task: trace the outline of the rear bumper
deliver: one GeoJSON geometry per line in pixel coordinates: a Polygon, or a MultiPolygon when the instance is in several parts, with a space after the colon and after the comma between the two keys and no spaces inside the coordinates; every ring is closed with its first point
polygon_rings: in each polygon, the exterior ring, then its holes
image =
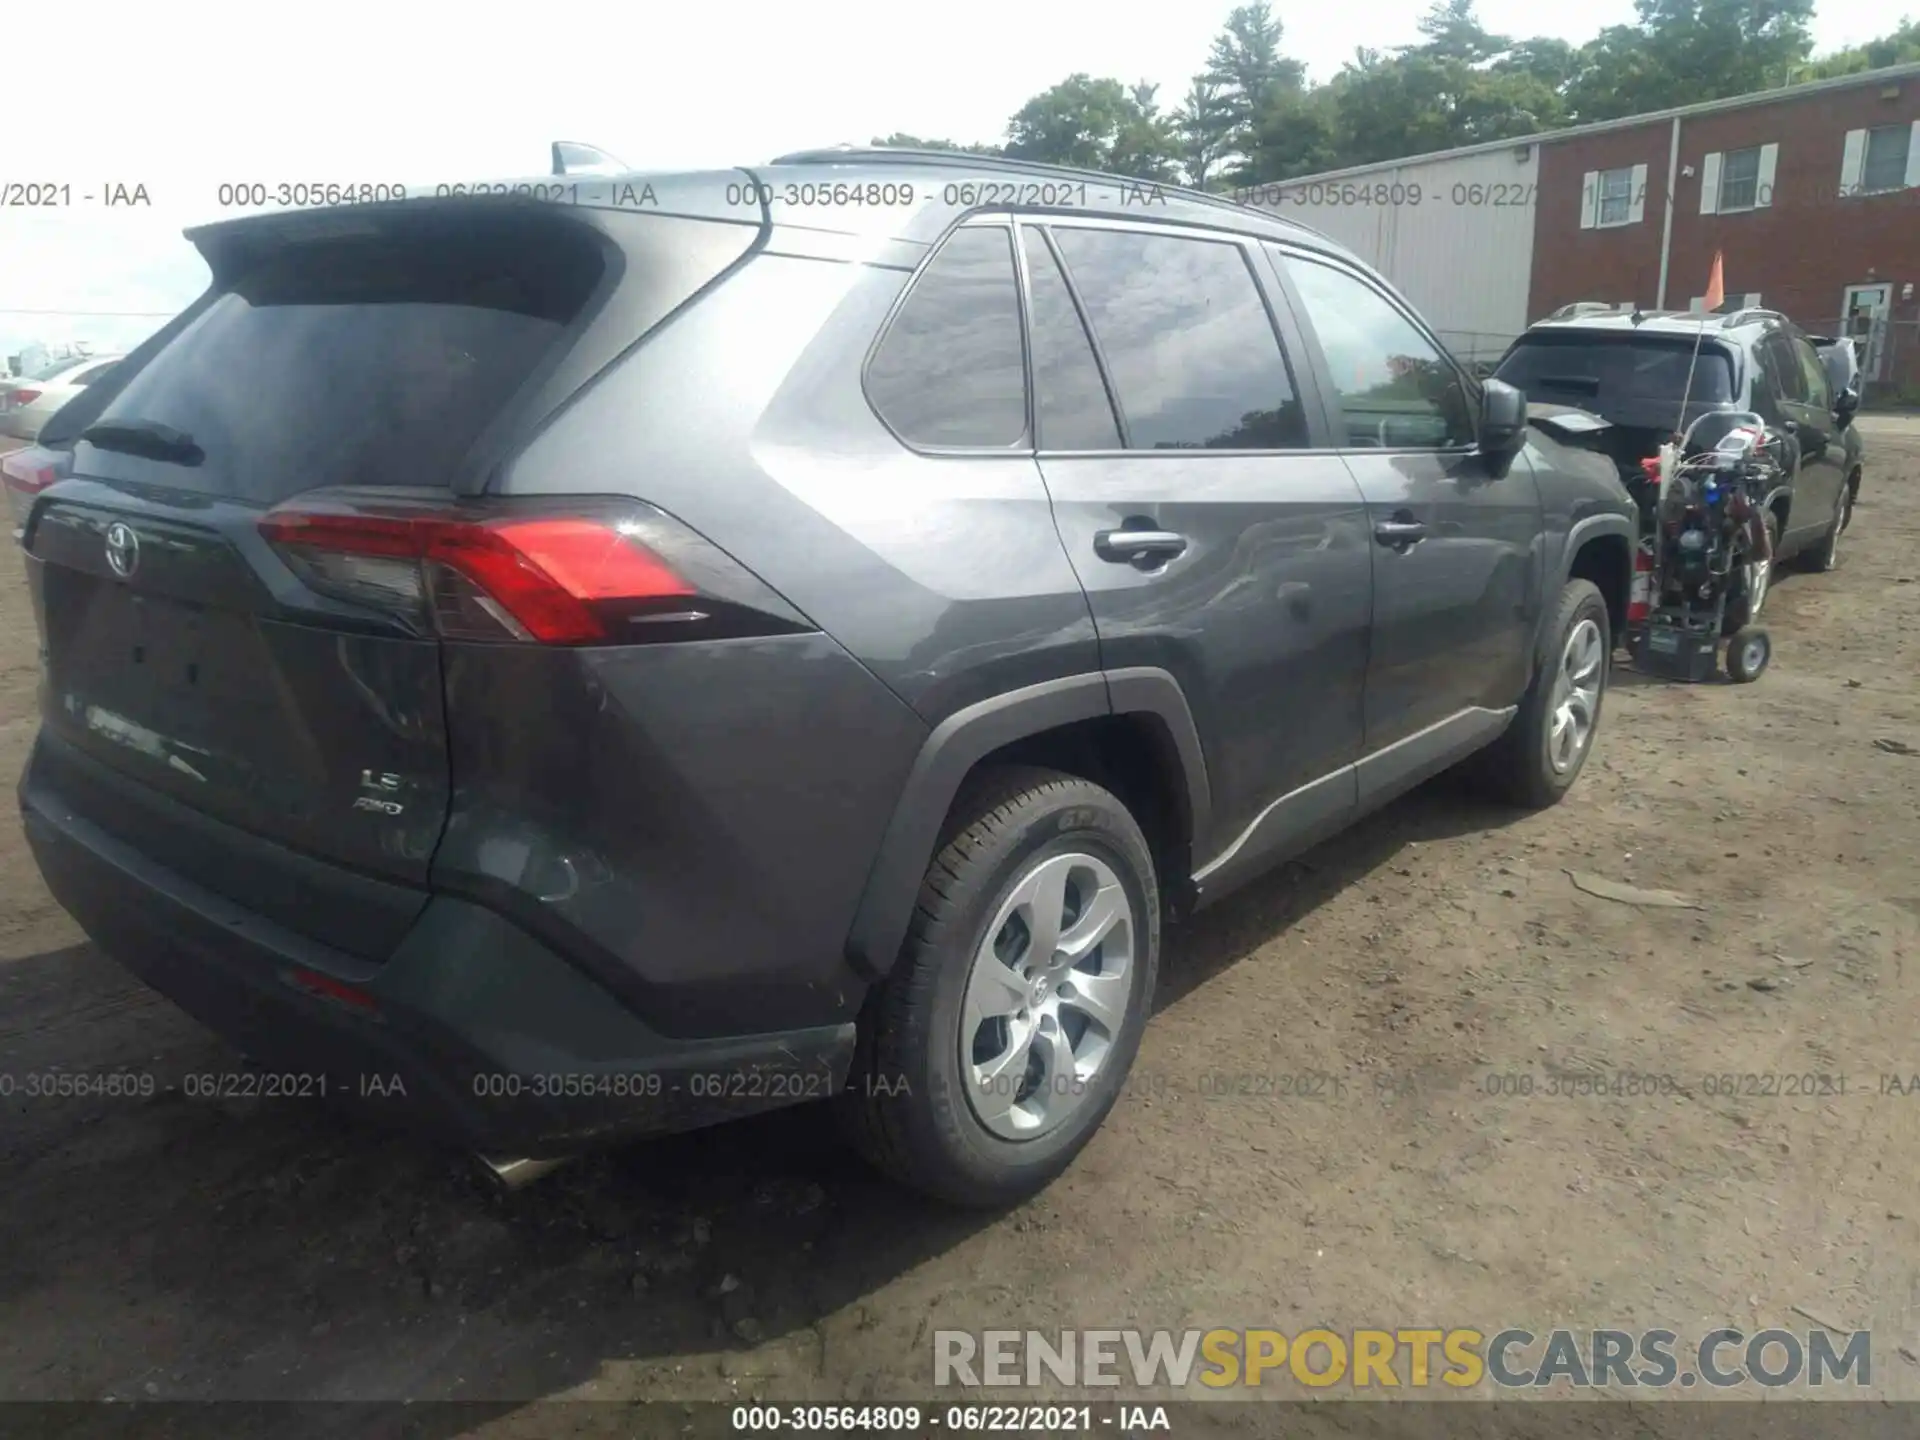
{"type": "Polygon", "coordinates": [[[179,876],[75,812],[30,761],[18,790],[25,833],[51,893],[103,950],[258,1063],[282,1091],[347,1099],[375,1118],[495,1155],[556,1157],[633,1137],[689,1129],[827,1095],[841,1086],[852,1059],[853,1024],[697,1041],[660,1035],[567,961],[492,911],[461,900],[433,897],[390,959],[378,965],[318,945],[179,876]],[[322,994],[337,986],[351,987],[345,999],[322,994]]]}

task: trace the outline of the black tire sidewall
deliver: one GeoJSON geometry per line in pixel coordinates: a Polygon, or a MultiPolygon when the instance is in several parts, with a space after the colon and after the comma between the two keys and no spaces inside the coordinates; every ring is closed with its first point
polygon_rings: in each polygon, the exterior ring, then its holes
{"type": "Polygon", "coordinates": [[[1728,640],[1728,674],[1737,683],[1750,683],[1760,677],[1770,665],[1771,655],[1770,637],[1749,635],[1745,632],[1738,632],[1728,640]],[[1763,648],[1759,663],[1751,668],[1743,664],[1743,652],[1746,646],[1758,638],[1763,648]]]}
{"type": "Polygon", "coordinates": [[[1090,1137],[1117,1100],[1141,1041],[1156,979],[1159,944],[1158,898],[1148,847],[1119,801],[1088,784],[1076,795],[1031,815],[1008,842],[974,858],[992,876],[971,888],[939,954],[928,957],[937,967],[925,1013],[915,1017],[916,1046],[907,1080],[925,1099],[921,1120],[934,1127],[945,1162],[983,1188],[1018,1191],[1062,1168],[1090,1137]],[[960,1059],[960,1015],[974,956],[994,916],[1026,872],[1053,855],[1077,852],[1093,853],[1113,868],[1133,909],[1135,950],[1126,1024],[1076,1113],[1063,1126],[1031,1141],[1009,1141],[989,1131],[973,1112],[960,1059]]]}
{"type": "Polygon", "coordinates": [[[1807,567],[1818,573],[1829,573],[1839,567],[1838,543],[1847,526],[1850,497],[1850,481],[1843,480],[1836,500],[1833,518],[1821,541],[1807,559],[1807,567]]]}
{"type": "Polygon", "coordinates": [[[1613,639],[1605,601],[1598,589],[1587,582],[1571,582],[1563,592],[1552,643],[1539,676],[1539,686],[1529,701],[1536,712],[1528,717],[1530,737],[1525,763],[1535,768],[1541,790],[1555,798],[1566,793],[1578,779],[1599,738],[1600,727],[1610,689],[1613,639]],[[1592,719],[1592,729],[1585,747],[1565,774],[1555,771],[1549,757],[1553,696],[1564,651],[1574,629],[1584,619],[1594,619],[1601,635],[1602,679],[1592,719]]]}

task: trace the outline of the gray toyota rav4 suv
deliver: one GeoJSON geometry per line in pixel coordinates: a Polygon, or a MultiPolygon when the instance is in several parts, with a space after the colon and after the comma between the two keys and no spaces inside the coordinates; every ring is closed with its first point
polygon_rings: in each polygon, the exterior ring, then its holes
{"type": "Polygon", "coordinates": [[[45,649],[40,732],[19,788],[27,835],[50,889],[103,948],[274,1074],[312,1078],[507,1165],[831,1095],[863,1151],[889,1173],[953,1202],[994,1205],[1034,1191],[1065,1167],[1115,1103],[1151,1009],[1165,917],[1188,913],[1442,769],[1464,761],[1499,795],[1538,808],[1566,792],[1591,748],[1630,582],[1631,505],[1606,459],[1561,444],[1513,387],[1471,378],[1380,276],[1313,230],[1215,198],[1084,173],[922,152],[831,151],[723,173],[580,178],[226,222],[189,232],[213,273],[207,292],[47,428],[64,460],[32,498],[20,534],[45,649]]]}

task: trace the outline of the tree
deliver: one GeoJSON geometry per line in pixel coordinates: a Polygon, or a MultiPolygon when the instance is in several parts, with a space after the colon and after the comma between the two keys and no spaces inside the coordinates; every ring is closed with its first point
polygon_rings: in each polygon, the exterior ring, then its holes
{"type": "Polygon", "coordinates": [[[1798,82],[1840,77],[1895,65],[1920,61],[1920,21],[1903,17],[1902,25],[1887,36],[1808,62],[1795,77],[1798,82]]]}
{"type": "Polygon", "coordinates": [[[1231,109],[1225,101],[1218,83],[1199,76],[1192,81],[1186,97],[1174,114],[1177,154],[1188,183],[1198,188],[1205,188],[1222,158],[1231,147],[1235,125],[1231,109]]]}
{"type": "Polygon", "coordinates": [[[1283,91],[1273,97],[1253,125],[1245,159],[1233,169],[1229,178],[1238,185],[1263,184],[1336,168],[1349,163],[1339,146],[1337,99],[1329,86],[1303,91],[1283,91]]]}
{"type": "MultiPolygon", "coordinates": [[[[1212,85],[1226,127],[1220,149],[1222,155],[1237,152],[1244,157],[1255,142],[1253,131],[1263,116],[1268,114],[1279,94],[1301,92],[1305,83],[1305,65],[1281,54],[1282,23],[1272,16],[1267,0],[1254,0],[1231,10],[1222,32],[1213,41],[1207,66],[1199,80],[1212,85]]],[[[1237,169],[1246,170],[1245,161],[1237,169]]]]}
{"type": "Polygon", "coordinates": [[[1009,155],[1165,181],[1179,171],[1195,187],[1258,184],[1627,116],[1920,59],[1920,24],[1908,18],[1886,36],[1829,56],[1810,59],[1809,23],[1815,0],[1635,0],[1635,23],[1610,26],[1580,48],[1550,36],[1515,39],[1488,31],[1478,20],[1474,0],[1429,0],[1418,42],[1389,51],[1362,46],[1328,83],[1308,87],[1303,66],[1282,53],[1283,28],[1265,0],[1234,7],[1180,104],[1168,115],[1157,104],[1158,87],[1076,74],[1028,101],[1010,121],[1005,149],[895,136],[875,143],[926,145],[975,153],[1009,155]]]}
{"type": "Polygon", "coordinates": [[[1129,88],[1127,96],[1132,113],[1120,126],[1106,165],[1113,173],[1165,182],[1174,180],[1180,146],[1177,123],[1172,117],[1161,114],[1157,99],[1158,85],[1142,81],[1129,88]]]}
{"type": "Polygon", "coordinates": [[[1390,159],[1538,132],[1563,118],[1556,82],[1535,68],[1558,61],[1563,72],[1571,68],[1571,50],[1520,51],[1509,38],[1487,31],[1476,17],[1473,0],[1437,0],[1418,24],[1423,41],[1397,49],[1389,58],[1364,46],[1328,87],[1336,98],[1332,148],[1343,165],[1390,159]]]}
{"type": "Polygon", "coordinates": [[[1117,173],[1131,173],[1147,178],[1165,178],[1172,168],[1178,144],[1173,125],[1153,105],[1153,86],[1137,86],[1130,90],[1113,78],[1096,79],[1081,71],[1029,100],[1011,119],[1006,154],[1017,158],[1117,173]]]}
{"type": "Polygon", "coordinates": [[[1803,70],[1810,53],[1813,0],[1636,0],[1636,24],[1609,27],[1581,50],[1577,70],[1565,93],[1571,118],[1581,122],[1624,117],[1683,104],[1737,96],[1791,83],[1803,70]]]}
{"type": "Polygon", "coordinates": [[[1511,49],[1511,40],[1485,31],[1474,11],[1474,0],[1436,0],[1417,25],[1426,41],[1412,50],[1436,59],[1456,60],[1477,67],[1511,49]]]}
{"type": "Polygon", "coordinates": [[[870,143],[880,147],[927,149],[996,156],[1004,154],[1004,147],[978,144],[963,144],[947,140],[937,140],[923,139],[904,132],[895,132],[885,137],[877,137],[870,143]]]}

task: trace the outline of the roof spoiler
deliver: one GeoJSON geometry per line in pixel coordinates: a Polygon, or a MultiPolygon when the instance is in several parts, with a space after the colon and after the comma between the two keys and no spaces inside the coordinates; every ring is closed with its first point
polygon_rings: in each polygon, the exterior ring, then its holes
{"type": "Polygon", "coordinates": [[[631,168],[605,151],[584,143],[567,141],[554,141],[551,145],[551,173],[556,176],[587,174],[604,175],[616,175],[628,173],[631,168]]]}

